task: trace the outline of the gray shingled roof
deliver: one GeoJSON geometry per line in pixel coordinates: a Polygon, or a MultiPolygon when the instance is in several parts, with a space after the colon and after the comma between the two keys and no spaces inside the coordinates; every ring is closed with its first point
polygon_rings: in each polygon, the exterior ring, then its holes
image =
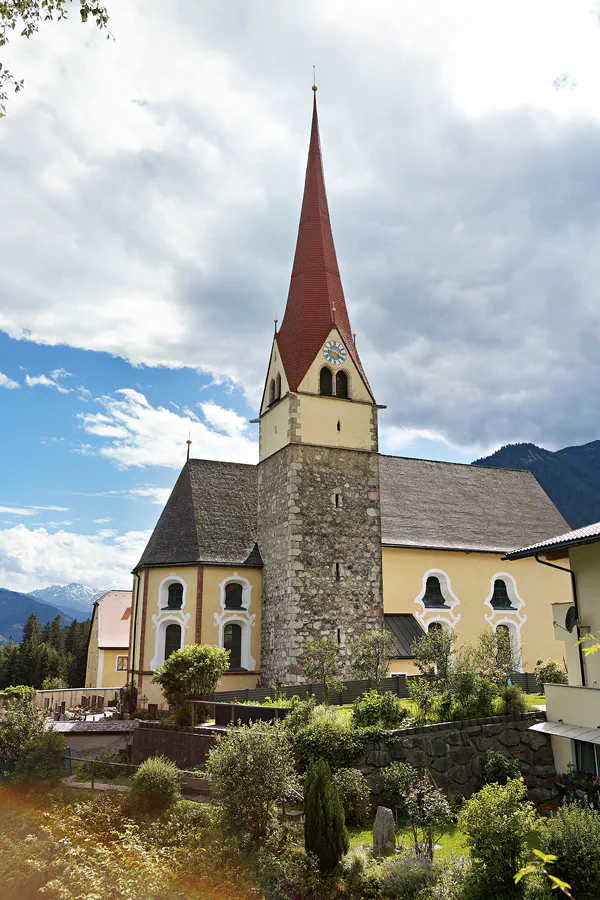
{"type": "Polygon", "coordinates": [[[587,543],[595,543],[600,541],[600,522],[592,524],[521,548],[507,555],[510,559],[515,559],[527,556],[532,556],[541,551],[557,549],[587,543]]]}
{"type": "Polygon", "coordinates": [[[261,566],[262,562],[256,546],[257,534],[257,518],[258,466],[198,459],[190,459],[184,466],[136,569],[151,566],[202,563],[261,566]]]}
{"type": "Polygon", "coordinates": [[[404,613],[400,614],[384,614],[384,628],[390,632],[392,636],[396,647],[397,654],[396,659],[406,659],[413,658],[414,654],[412,648],[414,643],[426,634],[425,632],[412,613],[404,613]]]}
{"type": "Polygon", "coordinates": [[[505,552],[568,530],[568,525],[532,474],[526,471],[476,466],[381,455],[380,460],[380,477],[383,545],[394,546],[505,552]]]}

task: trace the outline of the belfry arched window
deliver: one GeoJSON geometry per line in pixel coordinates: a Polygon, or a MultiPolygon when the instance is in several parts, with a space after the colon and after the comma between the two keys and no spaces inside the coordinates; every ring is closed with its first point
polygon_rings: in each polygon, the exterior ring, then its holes
{"type": "Polygon", "coordinates": [[[281,376],[279,372],[276,377],[275,384],[275,400],[279,400],[281,396],[281,376]]]}
{"type": "Polygon", "coordinates": [[[275,380],[271,379],[269,387],[269,405],[273,404],[275,400],[275,380]]]}
{"type": "Polygon", "coordinates": [[[183,584],[176,582],[169,585],[168,589],[167,608],[170,609],[181,609],[183,601],[183,584]]]}
{"type": "Polygon", "coordinates": [[[336,396],[342,398],[348,398],[349,395],[348,390],[348,376],[343,370],[336,373],[336,396]]]}
{"type": "Polygon", "coordinates": [[[319,389],[321,395],[330,396],[333,394],[333,382],[332,373],[330,369],[326,367],[323,367],[320,372],[319,389]]]}
{"type": "Polygon", "coordinates": [[[238,623],[231,623],[226,624],[223,633],[223,648],[230,651],[229,666],[230,669],[241,669],[242,629],[238,623]]]}
{"type": "Polygon", "coordinates": [[[225,591],[225,605],[226,609],[243,609],[243,589],[241,584],[234,582],[226,584],[225,591]]]}
{"type": "Polygon", "coordinates": [[[181,626],[176,623],[170,623],[165,630],[165,641],[164,660],[166,661],[170,655],[181,647],[181,626]]]}
{"type": "Polygon", "coordinates": [[[441,586],[439,578],[436,576],[428,576],[426,583],[426,589],[423,598],[424,607],[443,607],[447,606],[446,602],[441,590],[441,586]]]}
{"type": "Polygon", "coordinates": [[[493,593],[491,600],[491,605],[496,609],[507,609],[512,608],[513,605],[508,594],[506,583],[503,579],[495,579],[493,593]]]}

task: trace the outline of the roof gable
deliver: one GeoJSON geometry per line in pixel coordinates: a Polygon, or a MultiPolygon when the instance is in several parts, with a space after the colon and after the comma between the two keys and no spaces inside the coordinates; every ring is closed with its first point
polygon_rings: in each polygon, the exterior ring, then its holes
{"type": "Polygon", "coordinates": [[[98,648],[106,648],[126,649],[129,645],[129,636],[132,605],[132,590],[112,590],[107,592],[94,603],[98,618],[98,648]]]}

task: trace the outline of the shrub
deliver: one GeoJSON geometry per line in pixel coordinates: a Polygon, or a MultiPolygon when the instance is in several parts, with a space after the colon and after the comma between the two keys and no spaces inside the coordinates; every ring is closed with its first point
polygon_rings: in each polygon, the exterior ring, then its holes
{"type": "MultiPolygon", "coordinates": [[[[120,769],[107,763],[121,763],[121,756],[113,751],[107,750],[102,752],[95,757],[94,772],[94,779],[100,781],[109,781],[116,778],[122,778],[133,773],[133,769],[120,769]]],[[[78,780],[86,781],[91,779],[92,771],[92,765],[87,763],[83,763],[75,769],[74,774],[78,780]]]]}
{"type": "Polygon", "coordinates": [[[5,699],[9,699],[15,701],[28,701],[32,703],[36,693],[36,688],[26,685],[18,685],[16,686],[9,686],[3,689],[2,693],[5,699]]]}
{"type": "Polygon", "coordinates": [[[494,701],[500,691],[495,684],[470,672],[462,672],[454,675],[452,679],[447,718],[452,721],[488,717],[494,715],[494,701]]]}
{"type": "Polygon", "coordinates": [[[397,858],[387,861],[382,868],[380,878],[382,892],[384,896],[392,898],[402,898],[402,900],[417,900],[423,890],[436,884],[437,875],[432,862],[428,859],[411,854],[407,854],[397,858]]]}
{"type": "Polygon", "coordinates": [[[509,757],[499,751],[489,750],[478,761],[478,782],[480,787],[489,784],[494,784],[505,785],[510,779],[518,779],[521,773],[518,761],[514,757],[509,757]]]}
{"type": "Polygon", "coordinates": [[[506,684],[500,688],[500,696],[494,702],[494,712],[498,715],[511,715],[524,713],[527,709],[527,703],[522,691],[516,684],[506,684]]]}
{"type": "Polygon", "coordinates": [[[0,770],[12,771],[20,759],[27,755],[30,749],[40,743],[46,731],[45,715],[33,706],[30,699],[11,699],[0,712],[0,770]]]}
{"type": "Polygon", "coordinates": [[[578,897],[593,896],[600,883],[600,815],[593,810],[573,804],[560,807],[554,817],[544,822],[541,829],[541,843],[543,852],[558,856],[557,862],[551,865],[550,872],[571,885],[573,894],[578,897]]]}
{"type": "Polygon", "coordinates": [[[312,720],[317,704],[313,696],[305,700],[301,701],[294,704],[290,712],[285,719],[285,726],[289,731],[294,732],[309,725],[312,720]]]}
{"type": "Polygon", "coordinates": [[[252,858],[251,869],[261,886],[265,897],[280,900],[291,898],[307,900],[320,896],[320,878],[316,859],[302,848],[292,844],[288,844],[281,848],[261,848],[252,858]]]}
{"type": "Polygon", "coordinates": [[[482,897],[493,897],[497,900],[522,897],[523,887],[522,883],[515,885],[514,876],[523,864],[527,849],[527,841],[535,823],[534,805],[526,800],[527,792],[523,779],[512,779],[506,785],[488,784],[469,799],[459,817],[459,826],[466,836],[474,863],[474,875],[487,892],[482,897]]]}
{"type": "Polygon", "coordinates": [[[418,777],[418,770],[406,763],[400,762],[393,762],[381,771],[381,776],[385,794],[388,801],[394,807],[406,814],[406,809],[405,798],[411,782],[418,777]]]}
{"type": "Polygon", "coordinates": [[[206,699],[215,691],[220,678],[229,667],[229,651],[210,645],[191,645],[173,652],[170,656],[153,674],[152,681],[160,685],[169,705],[175,706],[181,716],[189,709],[184,702],[188,699],[206,699]]]}
{"type": "Polygon", "coordinates": [[[34,742],[29,744],[22,757],[15,766],[15,777],[21,781],[42,780],[57,780],[65,775],[64,753],[66,746],[66,741],[62,735],[54,731],[47,731],[34,742]]]}
{"type": "Polygon", "coordinates": [[[294,732],[292,727],[294,756],[301,771],[305,770],[312,760],[324,758],[333,770],[350,765],[361,752],[362,745],[357,739],[357,735],[351,731],[347,724],[340,720],[335,709],[323,706],[319,706],[314,709],[307,726],[300,727],[294,732]]]}
{"type": "Polygon", "coordinates": [[[538,660],[536,665],[534,671],[540,692],[544,693],[544,683],[561,684],[568,684],[568,676],[567,671],[564,665],[557,662],[549,657],[546,661],[538,660]]]}
{"type": "Polygon", "coordinates": [[[411,780],[405,793],[404,800],[410,823],[414,842],[415,853],[420,856],[426,856],[433,861],[434,846],[445,831],[448,825],[456,821],[446,797],[431,781],[427,775],[419,776],[411,780]]]}
{"type": "Polygon", "coordinates": [[[333,779],[344,809],[346,824],[358,826],[363,825],[368,821],[371,809],[370,792],[366,778],[359,769],[343,768],[335,772],[333,779]]]}
{"type": "Polygon", "coordinates": [[[150,757],[141,764],[134,776],[132,782],[132,792],[134,800],[139,800],[144,808],[154,810],[164,810],[180,798],[180,775],[175,763],[165,757],[150,757]]]}
{"type": "Polygon", "coordinates": [[[386,727],[391,728],[398,727],[407,716],[407,711],[398,697],[391,692],[380,693],[374,689],[365,693],[354,701],[352,708],[352,719],[354,724],[359,727],[366,727],[381,724],[386,727]]]}
{"type": "Polygon", "coordinates": [[[345,823],[343,806],[332,778],[330,768],[325,760],[321,759],[312,763],[307,774],[304,792],[304,807],[305,817],[304,830],[306,851],[313,854],[317,859],[320,872],[329,872],[336,868],[349,848],[349,841],[345,823]]]}
{"type": "Polygon", "coordinates": [[[247,836],[255,844],[264,844],[274,829],[276,805],[285,800],[300,797],[298,782],[288,733],[280,722],[257,722],[244,727],[230,731],[218,738],[216,743],[209,753],[207,769],[212,776],[215,796],[220,800],[228,826],[242,836],[247,836]]]}
{"type": "Polygon", "coordinates": [[[434,887],[425,896],[426,900],[471,900],[474,896],[473,890],[474,886],[473,881],[472,866],[470,858],[463,855],[457,858],[452,853],[450,862],[443,865],[439,872],[439,877],[434,887]]]}
{"type": "Polygon", "coordinates": [[[352,648],[353,665],[352,670],[354,675],[359,678],[373,679],[379,688],[380,682],[386,675],[390,661],[397,652],[393,638],[390,632],[386,630],[379,630],[366,633],[352,648]]]}

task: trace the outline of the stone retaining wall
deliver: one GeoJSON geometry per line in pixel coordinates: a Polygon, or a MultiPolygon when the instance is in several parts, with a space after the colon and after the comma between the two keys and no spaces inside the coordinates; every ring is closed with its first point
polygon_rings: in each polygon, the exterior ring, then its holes
{"type": "Polygon", "coordinates": [[[382,788],[381,769],[395,761],[402,761],[419,768],[427,768],[438,786],[448,794],[459,793],[469,797],[477,788],[477,762],[489,748],[497,750],[518,760],[531,800],[539,802],[549,799],[555,772],[550,737],[542,733],[529,731],[531,725],[546,718],[543,713],[527,713],[523,715],[470,720],[426,726],[398,731],[396,740],[374,746],[356,764],[366,776],[375,802],[381,800],[382,788]]]}

